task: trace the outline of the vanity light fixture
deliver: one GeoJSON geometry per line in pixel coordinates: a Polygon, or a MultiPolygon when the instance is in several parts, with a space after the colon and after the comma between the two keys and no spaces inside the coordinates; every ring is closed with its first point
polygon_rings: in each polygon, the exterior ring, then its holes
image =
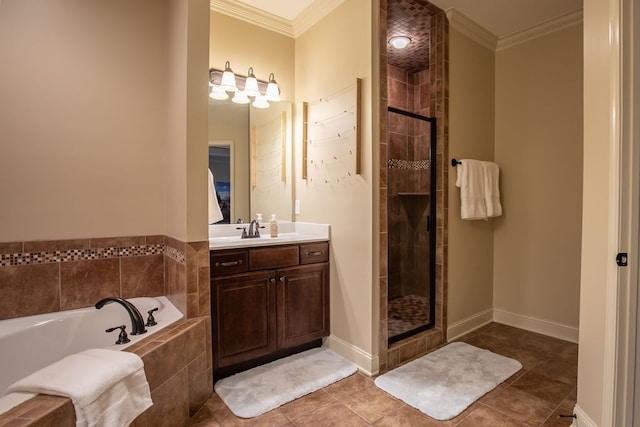
{"type": "Polygon", "coordinates": [[[209,96],[213,99],[218,100],[225,100],[229,98],[229,96],[227,93],[221,86],[217,85],[210,85],[211,87],[209,96]]]}
{"type": "Polygon", "coordinates": [[[253,68],[251,66],[248,71],[248,75],[245,81],[244,92],[247,96],[256,97],[254,96],[260,95],[259,87],[258,86],[258,82],[253,72],[253,68]]]}
{"type": "Polygon", "coordinates": [[[268,108],[269,104],[267,99],[265,95],[259,95],[257,96],[256,96],[254,101],[252,105],[257,108],[268,108]]]}
{"type": "Polygon", "coordinates": [[[232,101],[238,103],[248,103],[252,101],[249,97],[254,99],[252,105],[258,108],[265,108],[269,107],[269,101],[277,102],[281,100],[279,87],[275,79],[274,73],[270,73],[268,81],[261,81],[257,79],[254,74],[253,67],[249,67],[247,77],[235,75],[230,66],[230,62],[226,60],[224,70],[210,69],[209,79],[210,93],[210,98],[218,100],[224,100],[229,98],[228,92],[234,92],[232,101]]]}
{"type": "Polygon", "coordinates": [[[265,93],[266,99],[270,101],[274,101],[276,102],[281,100],[279,87],[276,81],[273,73],[269,74],[269,79],[265,93]]]}
{"type": "Polygon", "coordinates": [[[246,92],[245,91],[237,90],[232,100],[235,103],[242,104],[246,104],[250,102],[251,102],[246,92]]]}
{"type": "Polygon", "coordinates": [[[406,48],[411,42],[410,38],[406,36],[394,36],[389,39],[388,43],[395,48],[400,49],[406,48]]]}
{"type": "Polygon", "coordinates": [[[237,88],[235,75],[230,67],[229,61],[226,61],[225,65],[225,69],[222,75],[220,86],[226,91],[231,92],[236,92],[237,88]]]}

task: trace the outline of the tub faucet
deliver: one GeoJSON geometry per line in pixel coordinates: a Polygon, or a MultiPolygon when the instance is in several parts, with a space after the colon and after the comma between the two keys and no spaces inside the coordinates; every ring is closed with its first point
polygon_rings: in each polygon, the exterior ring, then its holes
{"type": "Polygon", "coordinates": [[[115,297],[109,297],[102,299],[95,304],[95,309],[101,309],[106,303],[111,302],[115,302],[123,306],[128,313],[130,317],[132,324],[131,335],[137,335],[146,333],[145,325],[142,316],[138,310],[133,304],[126,300],[121,298],[115,297]]]}

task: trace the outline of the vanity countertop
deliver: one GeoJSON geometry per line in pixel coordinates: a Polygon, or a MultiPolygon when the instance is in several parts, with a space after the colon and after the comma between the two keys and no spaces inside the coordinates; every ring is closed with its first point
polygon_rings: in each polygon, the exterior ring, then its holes
{"type": "Polygon", "coordinates": [[[272,239],[269,234],[269,224],[265,222],[265,228],[261,230],[261,238],[247,238],[243,239],[240,237],[241,231],[236,227],[248,227],[248,224],[213,225],[209,227],[209,246],[210,250],[215,250],[241,248],[260,246],[267,246],[326,241],[330,240],[330,228],[328,224],[322,224],[282,221],[278,221],[279,228],[278,237],[272,239]]]}

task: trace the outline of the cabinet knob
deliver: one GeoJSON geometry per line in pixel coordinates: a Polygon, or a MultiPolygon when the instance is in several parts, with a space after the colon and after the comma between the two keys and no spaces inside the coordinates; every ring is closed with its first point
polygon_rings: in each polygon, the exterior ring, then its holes
{"type": "Polygon", "coordinates": [[[276,279],[275,278],[271,278],[270,281],[270,283],[274,284],[275,282],[276,284],[276,279]]]}
{"type": "Polygon", "coordinates": [[[284,276],[281,276],[279,279],[281,283],[284,283],[286,279],[285,278],[284,276]]]}

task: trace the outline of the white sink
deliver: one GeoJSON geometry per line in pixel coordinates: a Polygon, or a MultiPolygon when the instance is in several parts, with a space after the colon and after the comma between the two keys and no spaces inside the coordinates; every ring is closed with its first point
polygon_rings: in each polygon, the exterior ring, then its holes
{"type": "Polygon", "coordinates": [[[241,230],[236,230],[236,224],[223,228],[219,228],[222,226],[211,226],[210,229],[209,246],[211,250],[260,246],[279,245],[291,243],[299,243],[321,241],[325,241],[329,240],[329,225],[323,224],[297,223],[285,223],[278,227],[282,230],[276,238],[271,238],[268,232],[263,232],[259,238],[241,238],[241,230]],[[216,227],[212,231],[211,227],[216,227]]]}

